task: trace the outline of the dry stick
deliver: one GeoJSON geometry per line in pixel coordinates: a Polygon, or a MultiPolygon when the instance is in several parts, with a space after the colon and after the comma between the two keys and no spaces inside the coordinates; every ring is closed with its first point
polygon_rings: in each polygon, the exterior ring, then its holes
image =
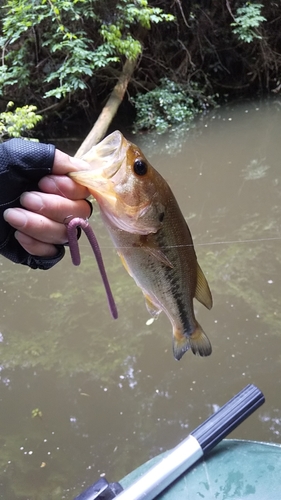
{"type": "Polygon", "coordinates": [[[110,96],[98,118],[93,127],[77,151],[75,157],[81,158],[86,153],[104,137],[110,124],[118,109],[124,97],[126,91],[133,72],[137,63],[137,59],[131,60],[127,59],[124,65],[121,73],[116,84],[113,89],[110,96]]]}
{"type": "Polygon", "coordinates": [[[104,265],[99,245],[92,229],[88,221],[78,217],[76,217],[66,224],[70,252],[73,264],[77,266],[81,263],[79,248],[77,238],[77,227],[80,227],[85,233],[89,241],[94,252],[100,273],[103,281],[107,296],[110,311],[114,319],[117,319],[118,315],[116,306],[110,287],[104,265]]]}

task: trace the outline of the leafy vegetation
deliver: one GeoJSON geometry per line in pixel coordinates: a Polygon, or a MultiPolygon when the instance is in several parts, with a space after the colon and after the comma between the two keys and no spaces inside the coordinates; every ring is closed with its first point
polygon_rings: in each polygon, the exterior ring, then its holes
{"type": "Polygon", "coordinates": [[[2,64],[0,68],[0,96],[2,100],[0,111],[5,111],[7,102],[13,100],[17,107],[35,105],[42,116],[52,118],[52,131],[56,132],[53,121],[70,132],[77,129],[77,118],[82,120],[81,134],[87,133],[97,117],[120,75],[126,59],[138,60],[123,108],[120,112],[130,126],[136,114],[135,130],[156,128],[160,132],[171,126],[188,121],[208,104],[214,105],[214,96],[217,101],[227,98],[280,90],[281,52],[281,21],[278,2],[247,2],[240,0],[229,2],[198,0],[178,1],[150,0],[77,0],[73,2],[62,0],[28,2],[27,0],[4,0],[2,4],[0,43],[2,54],[2,64]]]}
{"type": "Polygon", "coordinates": [[[138,94],[134,100],[137,116],[134,125],[134,131],[143,130],[155,129],[160,133],[165,132],[169,127],[178,126],[184,123],[185,125],[189,122],[199,113],[206,110],[209,107],[210,103],[214,104],[214,100],[211,96],[205,97],[203,90],[200,91],[197,84],[180,84],[163,77],[160,81],[160,85],[151,91],[144,94],[138,94]]]}
{"type": "Polygon", "coordinates": [[[172,16],[164,14],[160,8],[153,8],[148,6],[147,0],[138,0],[133,4],[128,0],[121,0],[114,5],[114,2],[105,2],[104,7],[100,1],[93,4],[90,0],[78,0],[74,2],[63,0],[36,2],[9,0],[3,6],[5,14],[3,18],[1,45],[4,63],[0,70],[0,77],[2,96],[7,86],[8,93],[12,87],[20,90],[31,84],[31,93],[37,94],[39,88],[43,98],[53,97],[59,99],[77,91],[87,89],[87,81],[96,72],[120,61],[121,55],[134,60],[142,51],[141,42],[133,35],[133,27],[138,25],[149,30],[152,23],[171,20],[172,16]],[[116,14],[111,17],[107,7],[115,8],[116,14]]]}
{"type": "Polygon", "coordinates": [[[38,124],[41,120],[42,116],[36,113],[37,107],[30,105],[26,105],[22,107],[18,107],[13,111],[14,104],[11,100],[7,106],[7,111],[0,113],[0,140],[11,137],[20,137],[24,136],[38,124]]]}
{"type": "Polygon", "coordinates": [[[256,38],[260,39],[262,38],[257,29],[261,24],[262,22],[267,21],[265,17],[261,15],[261,11],[264,5],[260,4],[252,4],[251,2],[247,2],[247,3],[238,9],[235,18],[235,22],[231,23],[231,26],[233,26],[233,33],[235,33],[241,41],[249,43],[253,41],[256,38]]]}

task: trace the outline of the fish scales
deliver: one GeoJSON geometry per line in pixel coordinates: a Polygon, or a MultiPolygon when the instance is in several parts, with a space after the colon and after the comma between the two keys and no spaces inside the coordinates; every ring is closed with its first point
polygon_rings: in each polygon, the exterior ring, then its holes
{"type": "Polygon", "coordinates": [[[130,274],[134,276],[135,280],[140,288],[144,291],[145,295],[149,295],[152,301],[164,308],[167,315],[174,316],[180,315],[185,333],[190,335],[193,326],[190,319],[193,315],[191,306],[188,309],[189,302],[186,297],[191,293],[194,297],[196,285],[196,273],[187,269],[187,262],[186,258],[188,253],[196,260],[191,238],[184,219],[181,221],[181,225],[173,225],[173,214],[168,208],[165,214],[165,221],[163,227],[155,235],[155,241],[158,247],[163,251],[173,267],[169,267],[141,247],[138,247],[138,242],[135,236],[129,233],[126,234],[112,226],[108,220],[104,222],[108,228],[117,249],[120,254],[125,260],[130,274]],[[167,237],[167,229],[172,228],[169,239],[167,237]],[[183,237],[186,236],[186,246],[183,247],[183,237]],[[134,273],[135,268],[139,270],[134,273]]]}
{"type": "Polygon", "coordinates": [[[163,310],[173,326],[173,349],[174,357],[179,360],[190,347],[194,354],[205,356],[211,354],[211,343],[194,316],[193,299],[196,298],[208,308],[212,308],[212,297],[207,281],[198,263],[190,231],[173,194],[166,181],[148,162],[139,148],[125,139],[120,132],[116,131],[96,146],[83,158],[94,166],[92,171],[76,172],[69,174],[75,181],[88,187],[99,203],[102,218],[110,234],[119,255],[126,269],[143,292],[149,312],[156,317],[163,310]]]}

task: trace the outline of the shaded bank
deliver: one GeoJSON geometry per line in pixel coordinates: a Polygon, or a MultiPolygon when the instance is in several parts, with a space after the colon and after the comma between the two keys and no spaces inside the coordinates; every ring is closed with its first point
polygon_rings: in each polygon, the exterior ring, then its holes
{"type": "MultiPolygon", "coordinates": [[[[281,21],[278,2],[244,2],[240,0],[222,2],[218,0],[158,1],[137,1],[133,4],[128,0],[109,0],[92,4],[89,0],[68,3],[61,0],[55,4],[41,3],[30,9],[30,2],[24,0],[18,8],[14,8],[17,3],[10,0],[3,3],[2,35],[3,61],[0,73],[2,96],[0,111],[5,109],[7,102],[12,99],[17,105],[34,104],[45,118],[47,126],[53,125],[54,137],[78,136],[80,140],[89,132],[122,73],[125,60],[138,60],[128,87],[128,92],[119,115],[124,120],[130,114],[129,124],[130,128],[137,112],[136,126],[137,130],[157,127],[157,117],[166,118],[168,126],[189,116],[206,110],[216,102],[280,91],[281,47],[281,21]],[[152,102],[151,111],[148,113],[147,95],[152,102]],[[151,114],[151,120],[143,121],[144,113],[151,114]],[[171,85],[176,85],[176,90],[171,90],[171,85]]],[[[41,139],[46,130],[42,129],[41,139]]]]}

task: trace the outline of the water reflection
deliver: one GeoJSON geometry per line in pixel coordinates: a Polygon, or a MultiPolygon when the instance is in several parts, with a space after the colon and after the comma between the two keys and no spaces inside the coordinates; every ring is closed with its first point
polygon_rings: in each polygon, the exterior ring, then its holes
{"type": "Polygon", "coordinates": [[[280,105],[274,101],[262,103],[247,103],[231,108],[218,109],[189,131],[177,131],[163,137],[143,136],[133,138],[171,185],[193,234],[199,261],[207,277],[214,296],[214,307],[211,313],[196,303],[196,315],[205,328],[213,346],[213,355],[202,360],[189,353],[179,362],[173,360],[171,326],[162,314],[156,322],[147,325],[148,316],[141,293],[123,269],[96,212],[92,221],[101,247],[120,318],[115,322],[109,314],[104,290],[86,239],[81,240],[82,265],[75,269],[68,258],[48,272],[32,271],[1,260],[0,373],[0,389],[1,409],[0,498],[12,500],[63,498],[70,500],[104,472],[110,481],[118,480],[135,467],[154,455],[175,445],[202,421],[248,383],[255,383],[266,395],[266,405],[233,433],[233,437],[280,442],[280,339],[281,236],[280,231],[280,105]],[[31,417],[37,408],[42,416],[31,417]]]}

